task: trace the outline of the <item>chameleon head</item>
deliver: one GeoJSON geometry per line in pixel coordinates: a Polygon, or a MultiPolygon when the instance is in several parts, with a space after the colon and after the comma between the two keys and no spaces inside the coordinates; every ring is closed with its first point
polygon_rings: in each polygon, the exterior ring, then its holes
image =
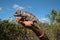
{"type": "Polygon", "coordinates": [[[14,16],[17,17],[21,17],[26,16],[26,13],[20,10],[16,11],[18,12],[15,12],[14,16]]]}

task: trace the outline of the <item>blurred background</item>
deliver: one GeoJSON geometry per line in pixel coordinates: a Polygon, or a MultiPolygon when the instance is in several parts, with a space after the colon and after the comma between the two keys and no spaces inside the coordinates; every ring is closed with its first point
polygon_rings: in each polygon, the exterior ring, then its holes
{"type": "MultiPolygon", "coordinates": [[[[33,31],[25,28],[20,24],[19,24],[15,21],[15,17],[12,15],[18,10],[20,10],[29,12],[33,14],[38,18],[41,23],[42,21],[43,27],[44,25],[44,30],[50,40],[60,40],[60,7],[59,3],[60,5],[60,0],[0,0],[0,40],[40,40],[38,38],[33,31]]],[[[38,25],[37,24],[37,26],[38,26],[38,25]]]]}

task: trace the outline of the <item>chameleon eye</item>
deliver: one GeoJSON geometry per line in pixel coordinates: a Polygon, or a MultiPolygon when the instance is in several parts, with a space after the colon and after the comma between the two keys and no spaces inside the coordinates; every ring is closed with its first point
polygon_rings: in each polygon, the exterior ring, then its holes
{"type": "Polygon", "coordinates": [[[17,13],[18,12],[14,13],[17,14],[17,13]]]}

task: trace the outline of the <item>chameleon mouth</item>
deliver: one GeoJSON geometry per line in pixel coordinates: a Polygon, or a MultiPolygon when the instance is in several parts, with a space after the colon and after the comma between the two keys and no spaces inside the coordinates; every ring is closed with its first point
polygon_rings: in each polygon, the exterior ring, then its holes
{"type": "Polygon", "coordinates": [[[22,15],[14,14],[15,17],[18,17],[22,15]]]}

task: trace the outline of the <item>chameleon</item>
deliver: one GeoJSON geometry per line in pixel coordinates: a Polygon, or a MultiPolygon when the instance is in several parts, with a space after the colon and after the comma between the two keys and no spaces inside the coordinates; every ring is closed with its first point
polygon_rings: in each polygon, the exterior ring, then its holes
{"type": "Polygon", "coordinates": [[[14,16],[18,16],[23,18],[24,20],[28,20],[33,22],[34,23],[35,22],[39,24],[41,27],[42,25],[42,23],[38,20],[36,16],[29,12],[25,11],[17,10],[19,11],[15,12],[14,16]]]}

